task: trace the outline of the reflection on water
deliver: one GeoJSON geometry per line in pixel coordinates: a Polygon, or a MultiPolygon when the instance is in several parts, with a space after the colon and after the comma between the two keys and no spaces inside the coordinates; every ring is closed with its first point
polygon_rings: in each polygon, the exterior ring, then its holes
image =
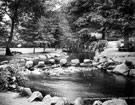
{"type": "Polygon", "coordinates": [[[45,94],[49,94],[59,96],[64,96],[70,99],[74,99],[79,96],[87,98],[90,97],[127,97],[134,96],[135,82],[133,82],[127,78],[123,76],[114,74],[106,73],[105,73],[101,71],[86,71],[84,72],[80,72],[69,75],[65,75],[58,77],[40,76],[29,76],[30,81],[29,83],[31,88],[32,88],[35,90],[40,90],[45,96],[45,94]]]}

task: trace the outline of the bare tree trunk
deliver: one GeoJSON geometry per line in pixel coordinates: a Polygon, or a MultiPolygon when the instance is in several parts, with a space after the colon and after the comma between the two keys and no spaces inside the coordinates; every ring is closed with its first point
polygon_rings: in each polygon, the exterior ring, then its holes
{"type": "Polygon", "coordinates": [[[102,33],[102,39],[105,40],[105,38],[106,28],[103,28],[102,33]]]}
{"type": "Polygon", "coordinates": [[[35,53],[35,43],[34,46],[33,53],[35,53]]]}
{"type": "Polygon", "coordinates": [[[124,47],[126,48],[130,47],[128,46],[129,42],[129,34],[127,33],[128,34],[124,34],[124,47]]]}
{"type": "Polygon", "coordinates": [[[11,56],[12,54],[10,48],[11,43],[12,41],[14,28],[14,22],[15,24],[14,18],[10,20],[12,21],[11,25],[11,29],[10,34],[8,41],[6,45],[6,51],[5,55],[11,56]]]}

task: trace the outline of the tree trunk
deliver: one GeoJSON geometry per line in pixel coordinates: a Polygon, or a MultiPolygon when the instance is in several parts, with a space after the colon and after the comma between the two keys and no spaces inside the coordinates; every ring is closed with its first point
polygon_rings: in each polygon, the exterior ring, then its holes
{"type": "Polygon", "coordinates": [[[128,34],[124,34],[124,47],[126,48],[130,47],[128,46],[129,40],[129,34],[127,33],[128,34]]]}
{"type": "Polygon", "coordinates": [[[35,44],[34,46],[33,52],[35,55],[35,44]]]}
{"type": "Polygon", "coordinates": [[[7,46],[6,47],[6,54],[4,55],[11,56],[12,54],[10,48],[7,46]]]}
{"type": "Polygon", "coordinates": [[[46,44],[44,44],[43,52],[45,52],[46,46],[46,44]]]}
{"type": "Polygon", "coordinates": [[[105,40],[105,38],[106,28],[103,28],[102,33],[102,39],[105,40]]]}
{"type": "Polygon", "coordinates": [[[11,19],[12,23],[11,24],[11,28],[10,35],[8,41],[6,45],[6,51],[5,55],[11,56],[12,54],[10,50],[10,46],[12,41],[14,28],[14,23],[15,23],[14,19],[11,19]]]}

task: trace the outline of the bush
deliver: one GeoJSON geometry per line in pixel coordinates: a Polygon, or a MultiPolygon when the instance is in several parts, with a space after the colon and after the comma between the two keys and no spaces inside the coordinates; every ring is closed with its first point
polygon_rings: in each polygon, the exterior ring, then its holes
{"type": "Polygon", "coordinates": [[[0,67],[0,91],[7,89],[8,85],[10,82],[11,81],[9,81],[11,77],[11,73],[9,72],[8,68],[4,67],[0,67]]]}
{"type": "Polygon", "coordinates": [[[9,89],[9,85],[15,84],[16,86],[20,85],[18,86],[22,86],[26,87],[27,85],[27,80],[23,74],[22,72],[21,74],[21,72],[23,68],[21,65],[22,64],[17,63],[16,64],[12,64],[2,65],[0,67],[0,91],[7,90],[9,89]],[[15,77],[15,80],[13,80],[13,77],[15,77]]]}

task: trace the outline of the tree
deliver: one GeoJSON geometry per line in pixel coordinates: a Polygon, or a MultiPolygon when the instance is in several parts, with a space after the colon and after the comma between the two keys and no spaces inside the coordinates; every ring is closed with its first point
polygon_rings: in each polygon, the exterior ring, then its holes
{"type": "Polygon", "coordinates": [[[69,16],[70,25],[71,25],[73,31],[75,32],[79,31],[83,28],[95,28],[97,31],[102,33],[104,38],[106,32],[109,31],[116,30],[120,30],[124,37],[124,42],[125,47],[128,47],[128,42],[129,34],[131,34],[135,28],[135,1],[133,0],[74,0],[70,5],[67,12],[68,12],[69,16]]]}
{"type": "Polygon", "coordinates": [[[6,44],[6,55],[12,55],[10,49],[10,45],[12,41],[14,35],[14,31],[15,27],[17,27],[20,22],[24,20],[23,19],[26,15],[29,16],[25,18],[35,18],[35,19],[40,17],[44,12],[45,11],[44,2],[41,1],[43,0],[1,0],[0,13],[0,14],[4,16],[7,15],[10,19],[10,31],[9,36],[7,40],[8,40],[6,44]]]}
{"type": "Polygon", "coordinates": [[[8,32],[7,33],[6,26],[2,23],[0,23],[0,45],[4,46],[4,45],[6,41],[6,36],[8,32]]]}

